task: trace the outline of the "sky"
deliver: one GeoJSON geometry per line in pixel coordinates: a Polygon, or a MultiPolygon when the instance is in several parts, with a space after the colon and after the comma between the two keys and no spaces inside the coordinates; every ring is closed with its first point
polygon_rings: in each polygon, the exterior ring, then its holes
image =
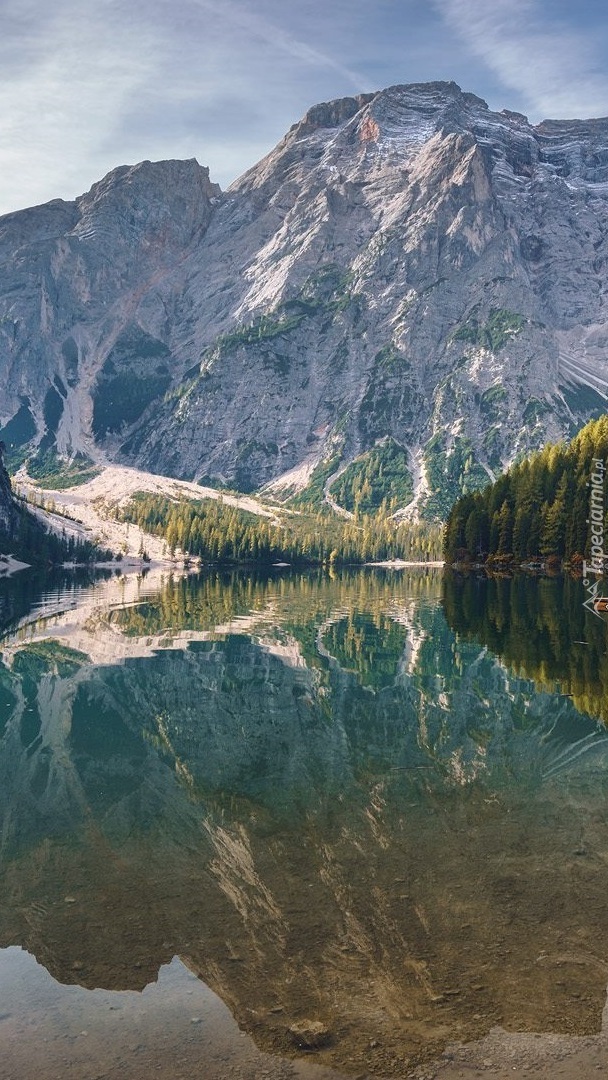
{"type": "Polygon", "coordinates": [[[491,108],[521,111],[535,123],[544,118],[608,116],[608,7],[603,0],[279,0],[52,0],[0,0],[0,214],[57,198],[74,199],[114,167],[147,159],[196,158],[223,188],[267,153],[312,104],[400,83],[451,80],[488,101],[491,108]]]}

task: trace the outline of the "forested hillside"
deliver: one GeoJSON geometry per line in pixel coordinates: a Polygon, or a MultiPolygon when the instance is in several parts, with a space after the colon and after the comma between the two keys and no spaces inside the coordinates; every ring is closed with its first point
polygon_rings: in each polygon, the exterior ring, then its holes
{"type": "Polygon", "coordinates": [[[260,562],[285,561],[298,564],[335,564],[399,559],[418,561],[441,559],[441,533],[438,527],[426,524],[397,524],[382,510],[373,516],[361,515],[348,521],[326,514],[292,513],[281,518],[261,517],[211,499],[191,500],[173,500],[163,496],[140,492],[119,512],[122,520],[132,522],[146,531],[166,538],[168,555],[173,555],[178,548],[183,552],[213,562],[260,562]]]}
{"type": "MultiPolygon", "coordinates": [[[[58,535],[47,530],[40,521],[27,508],[23,501],[14,496],[9,475],[4,466],[3,457],[5,449],[4,443],[0,440],[0,552],[4,557],[12,555],[29,564],[44,565],[73,561],[84,562],[104,558],[110,553],[102,551],[99,546],[89,541],[80,541],[70,537],[58,535]]],[[[5,563],[0,568],[5,569],[5,563]]]]}
{"type": "Polygon", "coordinates": [[[41,522],[28,510],[27,506],[19,501],[15,501],[15,510],[14,525],[10,530],[0,525],[0,552],[4,555],[12,554],[18,559],[35,566],[59,565],[63,563],[75,562],[79,563],[105,561],[113,559],[113,553],[88,540],[78,540],[72,536],[58,534],[47,530],[41,522]]]}
{"type": "Polygon", "coordinates": [[[447,520],[444,537],[444,555],[448,561],[511,556],[516,562],[553,556],[563,560],[592,557],[592,539],[602,540],[607,526],[604,478],[608,453],[608,414],[586,425],[571,442],[549,445],[512,467],[494,483],[477,493],[465,495],[456,501],[447,520]]]}

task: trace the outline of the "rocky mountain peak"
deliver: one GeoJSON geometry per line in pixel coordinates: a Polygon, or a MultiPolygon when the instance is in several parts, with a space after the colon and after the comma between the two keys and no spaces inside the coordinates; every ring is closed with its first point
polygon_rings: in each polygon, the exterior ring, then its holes
{"type": "Polygon", "coordinates": [[[349,120],[376,96],[375,94],[364,94],[338,99],[316,105],[309,109],[301,121],[293,125],[289,131],[299,136],[305,135],[320,128],[334,128],[349,120]]]}
{"type": "Polygon", "coordinates": [[[204,229],[209,222],[211,201],[221,194],[220,186],[209,181],[209,169],[199,165],[195,158],[186,161],[172,160],[156,162],[144,161],[133,166],[122,166],[113,170],[76,201],[79,220],[72,234],[80,240],[91,240],[110,232],[115,240],[121,238],[127,241],[136,235],[140,240],[158,236],[159,230],[165,241],[170,238],[177,243],[185,243],[196,230],[204,229]]]}
{"type": "Polygon", "coordinates": [[[396,85],[374,93],[322,103],[309,110],[301,121],[293,126],[276,148],[232,185],[231,191],[278,191],[283,183],[295,179],[295,170],[299,167],[307,174],[314,173],[322,185],[333,187],[338,177],[358,183],[373,182],[374,174],[381,169],[386,182],[391,166],[400,178],[405,162],[413,160],[432,137],[453,134],[470,134],[482,143],[492,137],[492,132],[504,127],[510,138],[526,118],[516,119],[517,114],[493,114],[483,99],[464,91],[454,82],[396,85]]]}

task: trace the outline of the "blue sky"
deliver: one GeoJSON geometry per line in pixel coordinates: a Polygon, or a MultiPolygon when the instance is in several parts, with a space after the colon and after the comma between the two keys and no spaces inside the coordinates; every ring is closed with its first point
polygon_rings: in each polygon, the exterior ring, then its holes
{"type": "Polygon", "coordinates": [[[320,101],[400,83],[452,79],[497,109],[505,107],[526,113],[534,123],[545,117],[608,116],[608,13],[604,0],[327,0],[52,0],[0,0],[0,214],[57,197],[73,198],[115,166],[148,158],[194,157],[211,168],[211,177],[224,187],[271,148],[308,107],[320,101]]]}

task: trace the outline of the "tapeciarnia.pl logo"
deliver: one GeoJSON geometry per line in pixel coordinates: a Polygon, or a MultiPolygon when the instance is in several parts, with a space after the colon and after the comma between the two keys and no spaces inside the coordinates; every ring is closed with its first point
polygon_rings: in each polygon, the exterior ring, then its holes
{"type": "Polygon", "coordinates": [[[591,528],[591,558],[589,562],[583,560],[583,582],[588,595],[582,605],[601,619],[603,612],[608,614],[608,597],[598,595],[600,580],[605,571],[606,557],[604,550],[604,489],[606,466],[602,459],[592,459],[592,472],[587,485],[590,489],[589,517],[587,521],[591,528]],[[595,574],[595,580],[591,579],[595,574]]]}

